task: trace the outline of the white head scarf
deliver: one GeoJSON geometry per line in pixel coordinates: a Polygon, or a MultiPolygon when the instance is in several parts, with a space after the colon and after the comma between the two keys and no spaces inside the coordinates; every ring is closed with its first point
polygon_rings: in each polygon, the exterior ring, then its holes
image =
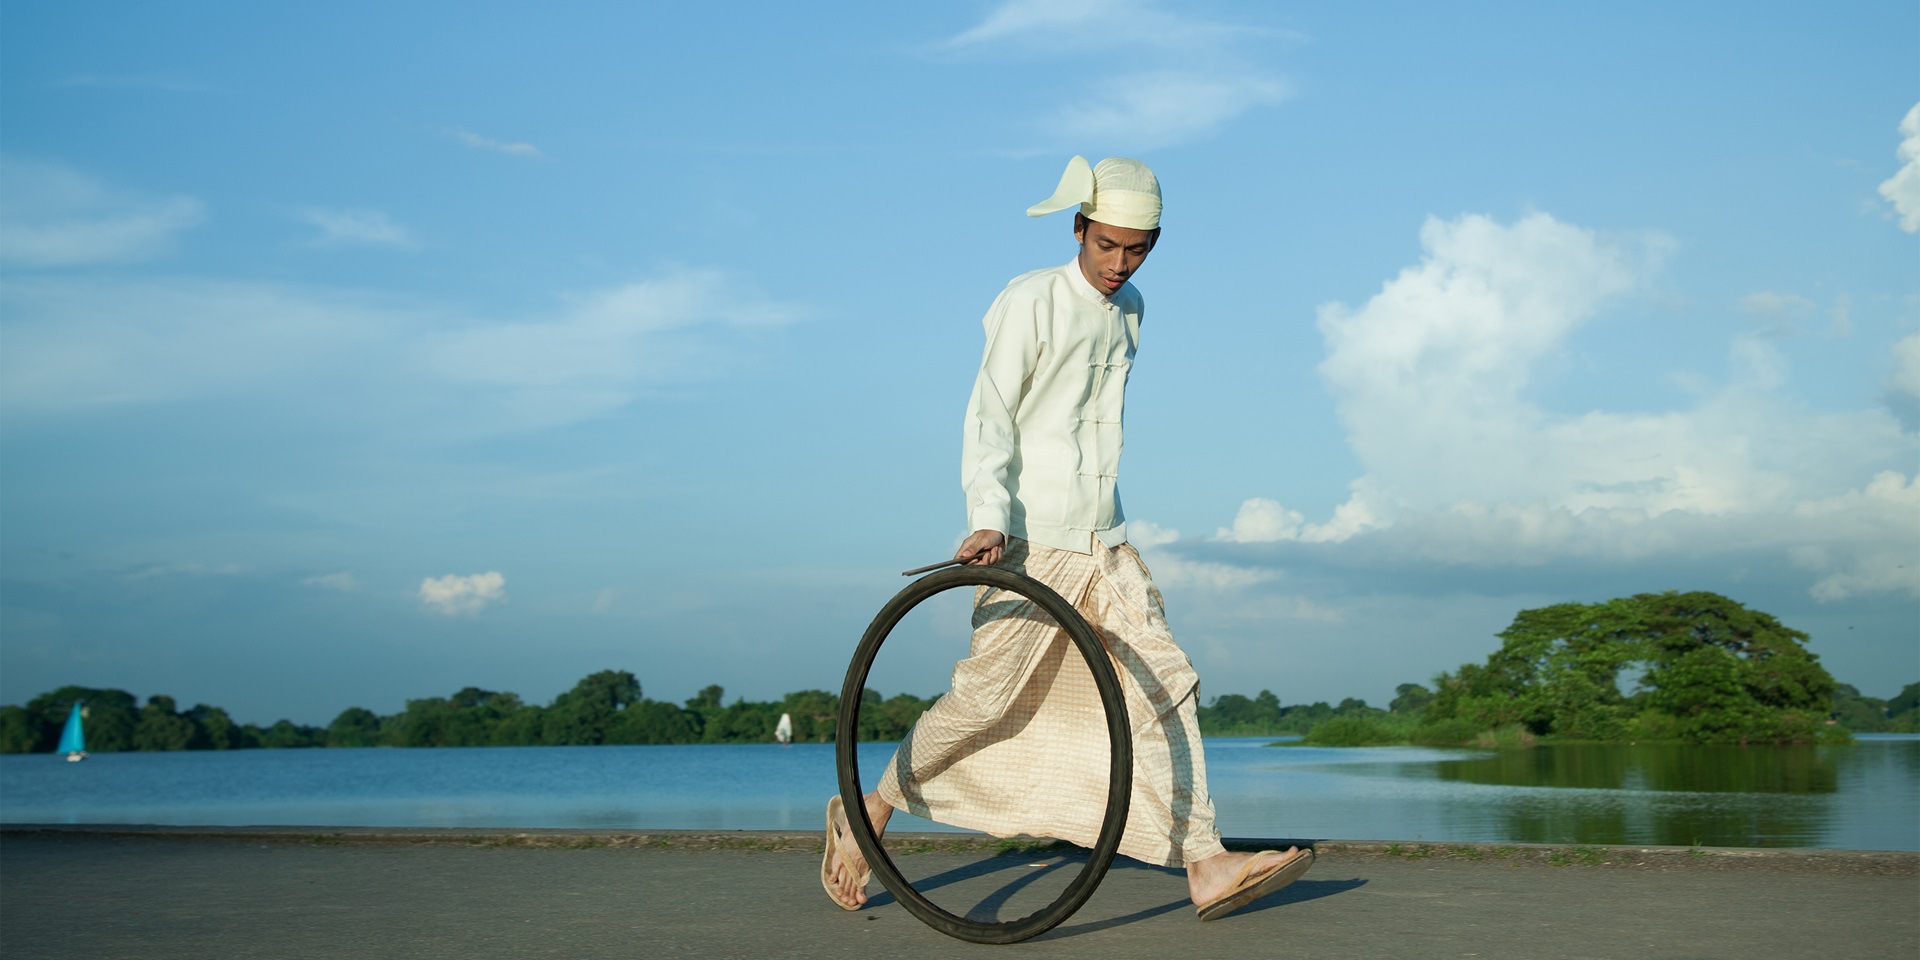
{"type": "Polygon", "coordinates": [[[1162,201],[1157,179],[1151,169],[1139,161],[1125,158],[1107,158],[1092,168],[1083,156],[1076,155],[1070,160],[1053,196],[1027,209],[1027,216],[1038,217],[1078,204],[1082,215],[1097,222],[1130,229],[1152,230],[1159,226],[1162,201]]]}

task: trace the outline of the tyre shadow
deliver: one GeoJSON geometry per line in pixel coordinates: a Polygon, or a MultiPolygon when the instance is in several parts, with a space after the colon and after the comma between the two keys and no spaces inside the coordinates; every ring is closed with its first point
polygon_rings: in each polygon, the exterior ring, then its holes
{"type": "MultiPolygon", "coordinates": [[[[924,894],[947,886],[1010,871],[1016,875],[963,912],[945,907],[971,921],[991,923],[1014,919],[1000,916],[1001,909],[1014,897],[1034,883],[1065,870],[1083,868],[1087,859],[1083,850],[1002,853],[914,881],[915,888],[924,894]]],[[[1193,906],[1185,894],[1185,870],[1116,859],[1108,875],[1129,871],[1145,871],[1162,874],[1183,894],[1165,903],[1113,917],[1076,924],[1069,922],[1034,939],[1043,940],[1071,937],[1119,927],[1193,906]]],[[[1346,893],[1365,886],[1368,880],[1359,878],[1334,880],[1301,879],[1276,892],[1260,898],[1235,911],[1233,916],[1242,916],[1346,893]]],[[[891,893],[883,890],[868,901],[868,908],[899,903],[891,893]]]]}

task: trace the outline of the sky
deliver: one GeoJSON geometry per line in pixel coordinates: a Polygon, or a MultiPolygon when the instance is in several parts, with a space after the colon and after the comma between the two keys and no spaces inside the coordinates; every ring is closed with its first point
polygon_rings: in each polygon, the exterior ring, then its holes
{"type": "MultiPolygon", "coordinates": [[[[1073,257],[1070,217],[1025,218],[1073,155],[1139,157],[1158,171],[1166,201],[1162,241],[1135,279],[1149,306],[1130,386],[1121,487],[1130,524],[1209,696],[1271,689],[1285,703],[1392,698],[1395,687],[1486,658],[1518,610],[1670,590],[1717,591],[1801,629],[1836,679],[1883,698],[1920,677],[1920,15],[1914,3],[1354,4],[1028,0],[942,4],[179,3],[0,6],[0,703],[75,683],[224,706],[241,721],[325,724],[350,705],[386,713],[472,685],[544,704],[594,670],[632,670],[652,698],[681,701],[710,683],[749,700],[840,686],[854,643],[909,568],[946,558],[964,534],[959,424],[982,347],[981,315],[1008,278],[1073,257]]],[[[966,644],[965,598],[943,594],[901,629],[871,676],[881,692],[939,693],[966,644]]]]}

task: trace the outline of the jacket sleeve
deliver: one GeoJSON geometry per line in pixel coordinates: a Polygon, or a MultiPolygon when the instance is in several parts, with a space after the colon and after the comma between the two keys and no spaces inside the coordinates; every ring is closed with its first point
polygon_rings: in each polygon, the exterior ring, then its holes
{"type": "Polygon", "coordinates": [[[1014,466],[1018,441],[1017,415],[1043,349],[1040,334],[1040,303],[1030,295],[1011,287],[1000,294],[983,319],[986,341],[981,365],[966,409],[962,455],[962,483],[967,502],[969,531],[988,529],[1009,534],[1011,504],[1010,473],[1014,466]]]}

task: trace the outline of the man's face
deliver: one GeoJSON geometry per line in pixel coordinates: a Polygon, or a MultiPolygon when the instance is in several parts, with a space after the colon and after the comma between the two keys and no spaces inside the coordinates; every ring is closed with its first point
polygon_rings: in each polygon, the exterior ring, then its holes
{"type": "Polygon", "coordinates": [[[1110,296],[1120,288],[1141,265],[1156,242],[1159,231],[1124,228],[1093,221],[1076,213],[1075,235],[1080,244],[1078,263],[1085,278],[1101,293],[1110,296]]]}

